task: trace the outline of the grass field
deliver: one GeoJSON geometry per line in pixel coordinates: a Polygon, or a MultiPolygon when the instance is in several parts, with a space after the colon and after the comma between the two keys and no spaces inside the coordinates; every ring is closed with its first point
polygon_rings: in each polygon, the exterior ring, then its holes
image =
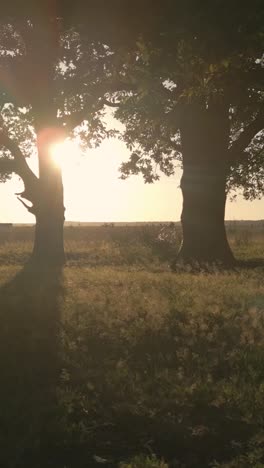
{"type": "Polygon", "coordinates": [[[264,225],[229,226],[228,231],[231,245],[238,259],[246,261],[243,267],[233,270],[192,273],[187,270],[172,274],[169,267],[181,238],[180,228],[172,226],[122,226],[66,227],[65,234],[67,264],[63,271],[38,271],[23,267],[29,256],[32,245],[32,227],[17,227],[0,235],[0,398],[0,466],[7,468],[89,468],[100,466],[129,468],[187,468],[226,467],[233,468],[264,467],[264,225]]]}

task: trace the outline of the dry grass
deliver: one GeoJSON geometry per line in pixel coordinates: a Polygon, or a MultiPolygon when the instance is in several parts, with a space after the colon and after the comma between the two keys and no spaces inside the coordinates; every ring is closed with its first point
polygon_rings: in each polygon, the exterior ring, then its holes
{"type": "MultiPolygon", "coordinates": [[[[68,263],[63,272],[20,270],[31,249],[30,237],[32,232],[23,228],[0,246],[1,356],[0,360],[2,384],[0,391],[1,400],[0,465],[9,468],[24,466],[35,468],[80,468],[97,466],[143,468],[174,467],[189,468],[224,467],[243,468],[263,466],[264,400],[264,300],[263,267],[226,272],[216,271],[212,274],[171,273],[167,265],[175,247],[168,238],[160,241],[158,228],[99,228],[68,228],[65,234],[68,263]]],[[[231,236],[231,242],[238,256],[245,259],[263,256],[264,238],[257,233],[244,243],[231,236]]],[[[181,237],[176,232],[175,244],[181,237]]]]}

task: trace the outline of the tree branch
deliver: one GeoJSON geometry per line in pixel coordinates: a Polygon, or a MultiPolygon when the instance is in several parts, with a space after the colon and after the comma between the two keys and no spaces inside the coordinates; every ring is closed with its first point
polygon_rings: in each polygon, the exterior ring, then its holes
{"type": "Polygon", "coordinates": [[[66,133],[70,133],[72,131],[83,122],[86,118],[88,113],[88,109],[82,109],[82,110],[61,118],[57,119],[59,123],[64,127],[61,128],[65,129],[66,133]]]}
{"type": "Polygon", "coordinates": [[[260,131],[264,129],[264,110],[261,110],[257,115],[255,119],[244,129],[236,140],[232,144],[228,151],[229,161],[234,162],[239,159],[244,150],[245,150],[252,140],[260,131]]]}
{"type": "Polygon", "coordinates": [[[182,153],[182,146],[181,144],[176,142],[177,141],[173,141],[170,137],[170,143],[174,150],[178,152],[182,153]]]}
{"type": "Polygon", "coordinates": [[[35,194],[39,179],[29,167],[22,152],[21,151],[17,143],[9,137],[6,131],[2,128],[0,131],[0,145],[4,146],[9,150],[12,155],[14,159],[13,168],[14,172],[18,174],[22,178],[25,187],[25,191],[20,195],[32,202],[35,200],[35,194]]]}
{"type": "MultiPolygon", "coordinates": [[[[62,127],[67,131],[65,132],[69,132],[73,130],[78,126],[84,121],[89,119],[89,114],[91,114],[92,107],[92,103],[89,107],[86,102],[86,104],[85,108],[84,108],[79,111],[72,114],[59,119],[58,119],[60,123],[66,124],[62,127]]],[[[96,100],[97,106],[97,110],[99,110],[100,106],[97,104],[101,104],[101,109],[102,108],[106,105],[112,107],[118,107],[120,103],[113,103],[103,97],[99,97],[97,102],[96,100]]]]}
{"type": "Polygon", "coordinates": [[[63,117],[56,120],[62,125],[64,124],[63,128],[68,132],[70,132],[84,121],[88,119],[89,115],[94,109],[95,106],[98,111],[101,103],[101,109],[105,105],[112,107],[117,107],[121,104],[119,102],[113,103],[106,98],[105,99],[105,94],[109,93],[122,92],[136,91],[137,88],[135,84],[124,83],[118,80],[116,80],[111,83],[103,83],[99,86],[95,86],[95,91],[90,90],[89,95],[85,97],[85,107],[79,111],[63,117]]]}
{"type": "MultiPolygon", "coordinates": [[[[21,196],[17,196],[17,198],[30,213],[35,214],[36,214],[36,212],[33,205],[31,206],[24,202],[20,197],[21,196]]],[[[18,195],[17,193],[16,195],[18,195]]]]}
{"type": "Polygon", "coordinates": [[[0,157],[0,173],[5,174],[3,173],[10,174],[10,175],[14,172],[16,172],[16,163],[14,159],[12,158],[7,157],[3,156],[5,157],[0,157]]]}
{"type": "Polygon", "coordinates": [[[105,105],[107,106],[116,108],[120,106],[121,102],[112,102],[105,98],[103,98],[102,101],[104,104],[105,105]]]}

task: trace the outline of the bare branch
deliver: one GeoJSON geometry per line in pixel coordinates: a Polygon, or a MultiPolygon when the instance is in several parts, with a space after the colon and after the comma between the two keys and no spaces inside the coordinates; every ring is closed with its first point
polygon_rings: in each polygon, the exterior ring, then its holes
{"type": "Polygon", "coordinates": [[[27,210],[33,214],[35,214],[35,211],[34,206],[31,206],[26,203],[18,196],[17,198],[23,205],[27,210]]]}

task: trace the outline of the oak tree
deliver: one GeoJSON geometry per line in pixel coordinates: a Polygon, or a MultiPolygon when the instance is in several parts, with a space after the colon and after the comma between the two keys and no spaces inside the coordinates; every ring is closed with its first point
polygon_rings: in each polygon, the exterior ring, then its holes
{"type": "Polygon", "coordinates": [[[0,25],[0,177],[3,182],[16,173],[24,182],[24,191],[17,196],[27,210],[36,217],[36,225],[33,258],[39,261],[63,263],[64,259],[63,233],[64,217],[63,188],[61,169],[52,160],[52,146],[69,138],[76,138],[80,145],[98,145],[103,138],[111,133],[106,130],[103,120],[105,104],[106,81],[103,71],[102,61],[107,59],[107,47],[99,41],[95,42],[91,38],[83,45],[80,34],[63,7],[57,2],[29,2],[12,2],[3,10],[0,25]],[[38,173],[34,172],[28,163],[30,157],[36,155],[38,162],[38,173]]]}
{"type": "Polygon", "coordinates": [[[131,174],[142,173],[146,182],[152,182],[159,178],[158,169],[168,175],[172,175],[178,160],[183,170],[181,185],[183,197],[182,221],[183,241],[177,259],[192,263],[216,262],[232,264],[234,259],[226,237],[224,219],[227,190],[241,188],[246,198],[262,197],[264,190],[263,168],[264,164],[263,142],[264,138],[263,48],[264,42],[264,9],[261,1],[255,0],[249,3],[219,1],[189,2],[166,0],[162,2],[146,1],[137,6],[138,24],[130,18],[130,42],[113,45],[112,75],[118,75],[128,88],[111,95],[110,100],[116,108],[115,116],[126,126],[122,136],[131,151],[130,160],[122,165],[121,170],[124,178],[131,174]]]}

